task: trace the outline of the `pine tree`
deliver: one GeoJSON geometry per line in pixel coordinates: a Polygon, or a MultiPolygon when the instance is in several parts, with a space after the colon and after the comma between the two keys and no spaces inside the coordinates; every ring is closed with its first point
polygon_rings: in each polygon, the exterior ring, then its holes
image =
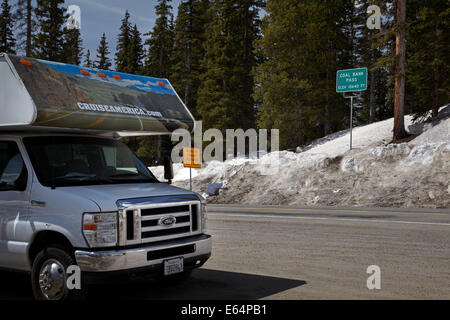
{"type": "Polygon", "coordinates": [[[241,128],[245,129],[254,127],[255,111],[252,93],[255,85],[252,70],[256,66],[257,60],[254,51],[254,42],[259,36],[259,21],[258,12],[262,4],[258,1],[221,1],[217,0],[212,3],[208,13],[210,21],[206,27],[207,39],[205,45],[205,56],[202,62],[202,68],[207,71],[201,75],[201,84],[199,89],[197,109],[204,122],[204,128],[241,128]]]}
{"type": "Polygon", "coordinates": [[[148,54],[145,65],[145,74],[150,76],[168,78],[170,74],[171,65],[170,62],[174,36],[172,7],[170,4],[171,0],[158,0],[158,4],[155,8],[157,16],[153,30],[150,32],[143,35],[151,37],[145,41],[145,45],[148,45],[148,54]]]}
{"type": "Polygon", "coordinates": [[[110,53],[109,51],[108,44],[105,33],[104,32],[101,38],[99,46],[97,50],[97,59],[94,63],[94,67],[99,69],[106,70],[110,70],[110,69],[112,65],[110,58],[108,57],[110,53]]]}
{"type": "Polygon", "coordinates": [[[128,54],[128,73],[141,73],[143,66],[144,49],[143,47],[141,35],[138,29],[136,23],[133,28],[130,43],[128,54]]]}
{"type": "Polygon", "coordinates": [[[0,20],[0,52],[14,54],[16,53],[15,49],[16,41],[14,37],[13,30],[13,25],[14,21],[11,12],[11,6],[8,2],[8,0],[3,0],[1,5],[0,20]]]}
{"type": "Polygon", "coordinates": [[[442,0],[423,1],[413,0],[408,1],[408,14],[407,18],[409,27],[407,36],[408,46],[407,69],[407,105],[412,112],[418,117],[425,115],[428,110],[432,109],[432,115],[436,116],[440,107],[444,104],[448,103],[450,96],[450,84],[448,75],[449,71],[450,51],[448,47],[450,40],[449,32],[444,30],[449,30],[450,26],[450,9],[448,6],[448,1],[442,0]]]}
{"type": "Polygon", "coordinates": [[[66,53],[64,49],[64,32],[63,28],[66,18],[65,14],[66,10],[62,5],[64,4],[64,0],[54,0],[50,1],[46,0],[37,0],[37,6],[35,10],[36,17],[39,28],[39,33],[35,34],[33,38],[33,44],[34,48],[33,57],[54,61],[64,62],[66,53]]]}
{"type": "Polygon", "coordinates": [[[24,51],[27,57],[32,55],[32,42],[33,32],[36,27],[36,22],[35,18],[33,5],[32,0],[18,0],[14,14],[14,19],[16,22],[16,31],[18,42],[18,49],[24,51]]]}
{"type": "Polygon", "coordinates": [[[323,135],[327,135],[338,130],[349,127],[350,122],[348,100],[344,100],[342,96],[335,93],[336,83],[336,70],[352,68],[358,63],[355,54],[355,37],[354,4],[352,0],[334,0],[326,2],[316,1],[307,1],[304,6],[306,16],[305,28],[306,36],[303,40],[306,44],[306,61],[301,74],[311,84],[311,89],[307,91],[308,104],[312,112],[310,121],[317,121],[319,125],[316,129],[320,129],[323,135]]]}
{"type": "Polygon", "coordinates": [[[372,48],[378,48],[380,51],[380,55],[376,61],[374,68],[378,68],[382,74],[381,78],[376,80],[376,84],[378,89],[382,88],[385,94],[385,99],[377,103],[377,120],[381,120],[393,117],[394,105],[394,93],[395,71],[395,21],[396,7],[392,1],[384,0],[380,0],[377,2],[380,6],[383,14],[383,21],[381,31],[376,33],[372,33],[373,41],[372,48]]]}
{"type": "Polygon", "coordinates": [[[162,148],[162,140],[170,142],[170,138],[167,136],[162,137],[160,136],[144,136],[140,137],[129,138],[127,145],[133,150],[133,146],[136,149],[135,152],[138,157],[148,166],[162,165],[162,157],[163,153],[169,153],[171,149],[163,151],[162,148]]]}
{"type": "Polygon", "coordinates": [[[264,37],[257,42],[257,48],[264,60],[255,70],[257,87],[254,95],[258,103],[258,123],[259,127],[280,129],[280,142],[282,148],[292,148],[305,144],[314,139],[349,126],[349,108],[342,96],[335,93],[335,79],[337,70],[352,67],[356,62],[354,47],[355,27],[353,2],[345,0],[323,1],[311,1],[281,0],[277,1],[268,1],[266,9],[267,15],[263,20],[262,30],[264,37]]]}
{"type": "Polygon", "coordinates": [[[258,104],[258,125],[263,128],[280,130],[280,143],[282,148],[293,147],[303,144],[307,137],[306,131],[309,125],[307,115],[306,91],[310,86],[309,82],[301,77],[305,63],[305,55],[306,51],[304,38],[305,34],[305,23],[307,14],[302,6],[295,0],[285,1],[268,1],[266,8],[267,15],[263,18],[262,25],[263,37],[257,41],[257,50],[264,60],[255,70],[257,86],[254,93],[255,98],[258,104]]]}
{"type": "Polygon", "coordinates": [[[69,30],[64,28],[64,52],[65,57],[64,62],[67,63],[77,65],[81,65],[82,53],[83,49],[82,48],[82,41],[80,31],[79,29],[73,29],[69,30]]]}
{"type": "Polygon", "coordinates": [[[171,55],[171,83],[174,87],[188,108],[196,117],[200,115],[197,112],[197,105],[198,89],[200,85],[200,76],[204,71],[200,62],[204,56],[205,52],[203,44],[206,40],[205,28],[207,21],[207,11],[209,4],[209,0],[188,0],[179,4],[175,28],[174,46],[171,55]]]}
{"type": "Polygon", "coordinates": [[[131,24],[129,20],[130,20],[130,15],[127,9],[121,25],[120,32],[118,38],[116,50],[116,56],[115,60],[116,64],[116,70],[120,72],[128,72],[129,68],[128,64],[129,62],[128,56],[128,52],[130,45],[132,34],[131,24]]]}
{"type": "Polygon", "coordinates": [[[88,68],[92,68],[93,66],[93,62],[91,61],[90,54],[90,50],[88,49],[86,53],[85,58],[84,66],[88,68]]]}
{"type": "MultiPolygon", "coordinates": [[[[155,8],[157,16],[153,30],[143,35],[151,37],[145,41],[145,45],[148,45],[147,55],[143,72],[145,75],[164,78],[169,78],[171,69],[171,54],[173,49],[174,33],[172,7],[170,4],[171,0],[159,0],[155,8]]],[[[150,137],[142,137],[137,139],[139,146],[137,153],[140,156],[150,155],[154,149],[154,158],[161,163],[164,154],[169,153],[172,148],[172,144],[168,136],[154,138],[150,137]],[[156,145],[153,143],[156,138],[156,145]]]]}
{"type": "MultiPolygon", "coordinates": [[[[388,71],[386,66],[379,65],[378,61],[383,58],[386,53],[390,54],[389,51],[389,46],[386,46],[387,42],[379,41],[378,38],[383,35],[383,30],[371,30],[367,28],[366,23],[368,16],[366,15],[368,6],[374,4],[381,7],[383,16],[385,21],[388,11],[382,1],[373,1],[369,3],[365,1],[357,1],[355,5],[357,9],[356,15],[357,23],[357,31],[360,35],[355,44],[359,66],[368,68],[368,90],[361,92],[362,100],[360,101],[363,107],[362,111],[358,115],[360,121],[364,123],[378,121],[382,120],[388,116],[390,107],[387,97],[388,91],[388,71]]],[[[381,29],[386,29],[384,24],[381,29]]]]}
{"type": "Polygon", "coordinates": [[[405,109],[405,97],[406,75],[406,0],[396,0],[396,24],[395,28],[396,36],[395,76],[394,95],[394,119],[393,138],[393,142],[398,142],[407,137],[408,135],[405,129],[404,119],[405,109]]]}

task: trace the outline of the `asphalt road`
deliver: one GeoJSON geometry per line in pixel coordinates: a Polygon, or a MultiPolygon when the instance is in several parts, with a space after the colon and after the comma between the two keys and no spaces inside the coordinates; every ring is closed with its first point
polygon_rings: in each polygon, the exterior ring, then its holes
{"type": "MultiPolygon", "coordinates": [[[[220,205],[211,205],[209,211],[208,230],[213,236],[213,256],[201,269],[196,270],[185,284],[173,286],[154,281],[139,283],[102,285],[90,288],[89,298],[160,299],[450,299],[450,210],[418,210],[351,208],[264,207],[220,205]],[[366,272],[369,265],[378,265],[381,271],[381,290],[368,290],[366,283],[369,276],[366,272]]],[[[4,281],[0,287],[0,299],[31,298],[28,277],[22,275],[2,273],[4,281]]]]}

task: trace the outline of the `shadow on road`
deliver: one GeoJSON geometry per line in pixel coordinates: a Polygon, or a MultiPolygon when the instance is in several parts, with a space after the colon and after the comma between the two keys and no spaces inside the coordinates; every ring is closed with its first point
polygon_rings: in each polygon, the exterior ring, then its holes
{"type": "MultiPolygon", "coordinates": [[[[113,283],[89,287],[88,299],[92,300],[101,299],[159,299],[163,300],[204,299],[260,299],[306,284],[306,281],[266,276],[248,274],[205,269],[199,269],[194,271],[190,279],[179,285],[169,285],[161,281],[149,280],[141,282],[134,281],[130,283],[123,284],[113,283]]],[[[29,275],[17,273],[0,271],[0,300],[19,299],[32,299],[31,285],[29,275]]]]}
{"type": "Polygon", "coordinates": [[[164,282],[150,281],[142,283],[115,285],[100,285],[90,288],[88,298],[92,299],[96,299],[100,297],[105,298],[136,299],[160,299],[164,300],[172,299],[176,300],[191,299],[260,299],[293,288],[306,284],[306,281],[248,274],[205,269],[199,269],[194,271],[190,279],[181,285],[168,285],[164,282]]]}
{"type": "Polygon", "coordinates": [[[31,286],[30,275],[24,273],[12,272],[0,270],[0,300],[17,300],[15,299],[26,300],[33,299],[32,291],[31,286]]]}

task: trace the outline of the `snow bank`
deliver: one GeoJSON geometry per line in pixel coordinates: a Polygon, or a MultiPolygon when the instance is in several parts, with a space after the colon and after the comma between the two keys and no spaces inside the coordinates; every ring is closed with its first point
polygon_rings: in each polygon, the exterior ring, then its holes
{"type": "MultiPolygon", "coordinates": [[[[193,190],[203,194],[207,184],[214,183],[223,183],[224,187],[220,191],[219,196],[210,197],[207,201],[219,203],[275,204],[292,205],[336,205],[414,207],[450,207],[450,140],[449,133],[450,117],[423,127],[426,131],[408,143],[396,144],[389,144],[392,136],[393,118],[383,121],[355,128],[353,132],[353,150],[349,150],[349,131],[344,131],[319,140],[307,147],[305,151],[298,153],[283,151],[267,154],[258,159],[235,159],[223,162],[214,161],[207,164],[201,169],[193,169],[193,190]]],[[[174,169],[175,173],[174,184],[183,187],[189,187],[189,169],[183,168],[181,164],[175,164],[174,169]]],[[[159,177],[163,176],[163,167],[156,167],[151,170],[159,177]]],[[[412,125],[412,117],[405,117],[406,126],[412,125]]]]}
{"type": "MultiPolygon", "coordinates": [[[[352,148],[359,149],[367,148],[385,143],[389,143],[392,139],[393,118],[391,118],[386,120],[354,128],[352,134],[352,148]]],[[[343,154],[349,150],[350,142],[349,143],[350,135],[349,130],[345,130],[345,135],[342,135],[337,138],[333,139],[322,144],[317,145],[304,152],[307,154],[318,154],[327,157],[334,157],[343,154]]],[[[412,125],[412,116],[405,116],[405,127],[412,125]]]]}
{"type": "Polygon", "coordinates": [[[449,142],[450,140],[450,118],[440,121],[438,125],[433,126],[429,123],[429,127],[425,127],[426,131],[412,141],[413,144],[418,145],[426,143],[430,143],[449,142]]]}

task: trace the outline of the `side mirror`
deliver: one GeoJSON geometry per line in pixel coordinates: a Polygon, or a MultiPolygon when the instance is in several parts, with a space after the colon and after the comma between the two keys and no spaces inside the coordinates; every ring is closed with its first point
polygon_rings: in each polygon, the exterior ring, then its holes
{"type": "Polygon", "coordinates": [[[170,185],[172,182],[173,177],[174,179],[173,167],[173,163],[171,158],[169,155],[165,155],[164,158],[164,178],[169,181],[168,182],[170,185]]]}

